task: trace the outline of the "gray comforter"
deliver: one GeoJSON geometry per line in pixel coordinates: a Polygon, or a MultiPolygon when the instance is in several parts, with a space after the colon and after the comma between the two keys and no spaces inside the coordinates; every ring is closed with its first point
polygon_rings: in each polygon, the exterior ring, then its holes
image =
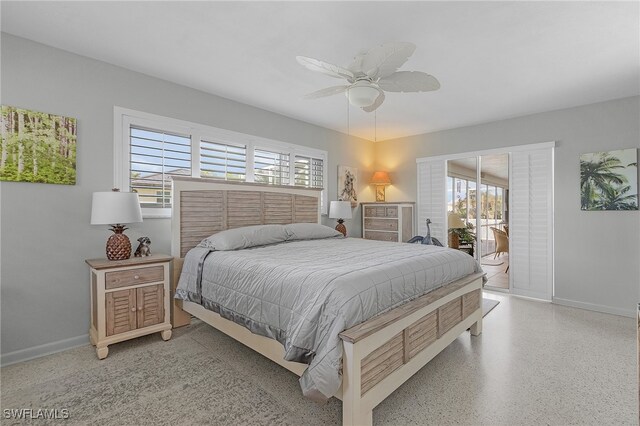
{"type": "Polygon", "coordinates": [[[196,302],[228,319],[245,326],[253,332],[278,340],[285,347],[285,359],[310,364],[300,380],[304,395],[318,401],[326,400],[335,394],[340,385],[342,347],[339,333],[370,318],[471,273],[481,272],[481,267],[472,257],[460,251],[428,245],[381,242],[350,238],[332,238],[318,240],[289,242],[234,251],[215,251],[197,247],[187,253],[175,298],[196,302]]]}

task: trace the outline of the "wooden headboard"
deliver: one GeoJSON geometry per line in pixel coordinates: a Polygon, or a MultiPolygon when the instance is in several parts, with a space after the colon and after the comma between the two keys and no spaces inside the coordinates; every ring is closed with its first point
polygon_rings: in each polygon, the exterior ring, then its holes
{"type": "Polygon", "coordinates": [[[174,177],[172,188],[172,242],[171,255],[177,258],[183,258],[187,252],[205,238],[220,231],[246,226],[265,224],[320,223],[320,189],[238,182],[226,182],[186,177],[174,177]]]}
{"type": "Polygon", "coordinates": [[[171,254],[174,258],[171,286],[171,321],[174,328],[190,324],[190,314],[182,310],[182,301],[173,299],[183,263],[183,259],[187,252],[205,238],[223,230],[247,226],[265,224],[320,223],[320,203],[321,189],[281,186],[252,183],[219,181],[186,177],[174,177],[172,185],[171,254]]]}

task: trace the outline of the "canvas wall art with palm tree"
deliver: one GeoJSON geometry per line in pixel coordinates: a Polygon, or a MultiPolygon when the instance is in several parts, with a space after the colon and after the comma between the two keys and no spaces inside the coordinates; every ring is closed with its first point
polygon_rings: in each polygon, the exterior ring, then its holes
{"type": "Polygon", "coordinates": [[[590,211],[605,210],[638,210],[638,174],[637,149],[625,149],[613,151],[581,154],[580,162],[581,209],[590,211]]]}

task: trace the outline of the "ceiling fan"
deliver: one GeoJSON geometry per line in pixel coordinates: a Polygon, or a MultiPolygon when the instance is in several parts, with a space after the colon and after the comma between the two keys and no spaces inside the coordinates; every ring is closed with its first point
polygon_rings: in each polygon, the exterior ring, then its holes
{"type": "Polygon", "coordinates": [[[331,64],[312,58],[301,56],[296,57],[297,61],[309,70],[322,73],[333,77],[347,80],[349,84],[330,87],[305,95],[304,99],[312,99],[344,93],[352,105],[360,107],[367,112],[371,112],[377,109],[383,102],[385,98],[385,92],[422,92],[438,90],[441,86],[436,78],[426,73],[418,71],[397,71],[409,58],[414,52],[416,47],[413,43],[405,42],[387,43],[356,55],[353,62],[346,68],[331,64]]]}

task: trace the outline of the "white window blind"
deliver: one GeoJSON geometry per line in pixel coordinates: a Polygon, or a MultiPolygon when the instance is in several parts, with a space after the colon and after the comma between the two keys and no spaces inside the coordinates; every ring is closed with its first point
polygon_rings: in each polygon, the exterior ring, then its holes
{"type": "Polygon", "coordinates": [[[279,185],[289,185],[290,179],[290,154],[287,153],[256,148],[254,151],[254,182],[279,185]]]}
{"type": "Polygon", "coordinates": [[[295,176],[294,174],[295,185],[300,186],[316,188],[324,188],[324,163],[323,159],[297,155],[295,157],[295,176]]]}
{"type": "Polygon", "coordinates": [[[447,236],[446,197],[446,164],[444,160],[435,160],[431,161],[425,161],[417,163],[417,177],[418,201],[417,205],[418,235],[426,236],[427,231],[426,220],[430,219],[431,237],[437,238],[442,244],[446,245],[448,240],[447,236]]]}
{"type": "Polygon", "coordinates": [[[317,158],[309,156],[297,155],[295,156],[294,173],[294,185],[315,188],[324,188],[320,197],[320,204],[321,212],[326,213],[327,211],[327,197],[324,178],[325,172],[325,161],[321,158],[317,158]]]}
{"type": "Polygon", "coordinates": [[[200,176],[204,178],[214,178],[218,179],[242,181],[246,180],[247,154],[246,146],[240,146],[204,140],[200,141],[200,176]]]}
{"type": "Polygon", "coordinates": [[[140,195],[143,217],[171,217],[171,175],[177,175],[214,179],[254,182],[270,184],[323,188],[321,195],[321,212],[326,213],[326,174],[327,152],[299,145],[272,140],[181,120],[115,107],[114,112],[115,141],[114,148],[114,173],[115,187],[130,188],[140,195]]]}
{"type": "Polygon", "coordinates": [[[171,175],[191,176],[191,140],[190,136],[175,134],[162,131],[131,126],[129,130],[130,154],[129,174],[130,178],[130,190],[138,193],[142,207],[155,208],[170,208],[171,175]]]}
{"type": "Polygon", "coordinates": [[[513,294],[548,300],[552,300],[553,284],[553,147],[535,150],[512,152],[510,157],[511,165],[509,192],[511,197],[509,207],[510,220],[509,239],[509,258],[512,289],[513,294]]]}

